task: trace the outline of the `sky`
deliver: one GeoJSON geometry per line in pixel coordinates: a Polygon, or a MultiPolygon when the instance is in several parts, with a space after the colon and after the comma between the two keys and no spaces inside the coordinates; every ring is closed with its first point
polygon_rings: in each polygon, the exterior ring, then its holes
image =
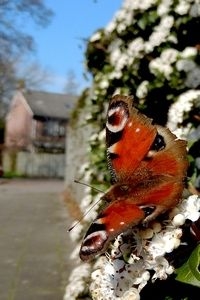
{"type": "Polygon", "coordinates": [[[45,2],[48,7],[52,9],[55,14],[49,26],[39,30],[35,24],[28,30],[35,40],[36,44],[36,51],[33,58],[36,61],[46,70],[51,73],[51,82],[48,84],[43,86],[43,89],[50,92],[56,92],[63,93],[69,71],[73,71],[80,91],[85,87],[90,85],[90,82],[85,80],[83,75],[85,71],[84,62],[84,57],[85,45],[83,40],[89,38],[97,29],[105,27],[112,19],[115,13],[121,6],[123,0],[61,0],[57,1],[53,0],[46,0],[45,2]]]}

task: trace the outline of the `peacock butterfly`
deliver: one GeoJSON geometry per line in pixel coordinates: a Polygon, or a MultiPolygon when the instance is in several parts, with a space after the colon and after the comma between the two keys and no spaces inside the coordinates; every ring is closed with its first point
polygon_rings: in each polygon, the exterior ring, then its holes
{"type": "Polygon", "coordinates": [[[187,159],[186,142],[177,138],[169,129],[161,126],[152,124],[152,120],[139,112],[133,105],[133,97],[116,95],[111,100],[107,111],[106,134],[107,158],[113,184],[109,190],[104,194],[102,198],[106,203],[105,207],[91,224],[83,240],[80,251],[80,258],[84,261],[88,260],[99,254],[105,252],[109,243],[119,234],[131,227],[143,223],[147,223],[174,206],[179,202],[182,196],[188,163],[187,159]]]}

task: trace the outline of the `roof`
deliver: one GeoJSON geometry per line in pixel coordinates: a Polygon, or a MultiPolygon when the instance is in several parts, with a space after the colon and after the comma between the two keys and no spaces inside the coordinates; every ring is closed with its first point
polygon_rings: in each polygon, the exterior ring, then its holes
{"type": "Polygon", "coordinates": [[[46,92],[38,91],[25,91],[27,92],[23,92],[23,95],[31,109],[34,115],[34,116],[43,117],[49,117],[59,119],[63,119],[65,120],[69,118],[70,111],[72,110],[77,99],[77,97],[75,96],[64,94],[46,92]]]}

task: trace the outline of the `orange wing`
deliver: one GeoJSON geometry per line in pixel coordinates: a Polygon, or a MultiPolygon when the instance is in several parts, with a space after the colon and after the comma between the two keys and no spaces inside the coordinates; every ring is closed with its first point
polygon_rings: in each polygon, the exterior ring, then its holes
{"type": "Polygon", "coordinates": [[[156,136],[157,132],[156,127],[151,124],[151,120],[145,116],[139,113],[138,110],[133,107],[133,97],[117,96],[119,95],[113,97],[110,103],[108,110],[106,129],[106,134],[108,153],[108,164],[111,170],[111,174],[115,174],[115,181],[120,181],[130,177],[138,166],[139,166],[147,154],[156,136]]]}

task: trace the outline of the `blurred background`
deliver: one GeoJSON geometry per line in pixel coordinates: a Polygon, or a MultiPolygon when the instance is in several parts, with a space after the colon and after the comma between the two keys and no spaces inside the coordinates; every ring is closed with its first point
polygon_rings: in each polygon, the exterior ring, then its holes
{"type": "MultiPolygon", "coordinates": [[[[78,257],[78,250],[85,230],[98,211],[98,205],[85,217],[83,224],[79,224],[69,234],[67,230],[74,221],[82,219],[84,213],[99,196],[93,189],[74,183],[75,178],[104,191],[110,186],[110,175],[107,169],[104,127],[108,102],[112,94],[134,95],[135,106],[158,124],[169,127],[177,136],[188,141],[188,157],[190,161],[187,188],[192,193],[199,194],[200,188],[200,13],[200,4],[198,0],[172,1],[88,0],[80,1],[26,0],[5,0],[0,3],[1,24],[0,29],[0,169],[1,241],[0,256],[1,280],[0,289],[1,299],[17,300],[28,299],[91,299],[87,285],[93,269],[92,263],[82,266],[78,257]]],[[[183,295],[195,300],[193,292],[182,289],[183,295]]],[[[169,290],[166,288],[165,294],[173,299],[174,295],[168,295],[169,290]]]]}

